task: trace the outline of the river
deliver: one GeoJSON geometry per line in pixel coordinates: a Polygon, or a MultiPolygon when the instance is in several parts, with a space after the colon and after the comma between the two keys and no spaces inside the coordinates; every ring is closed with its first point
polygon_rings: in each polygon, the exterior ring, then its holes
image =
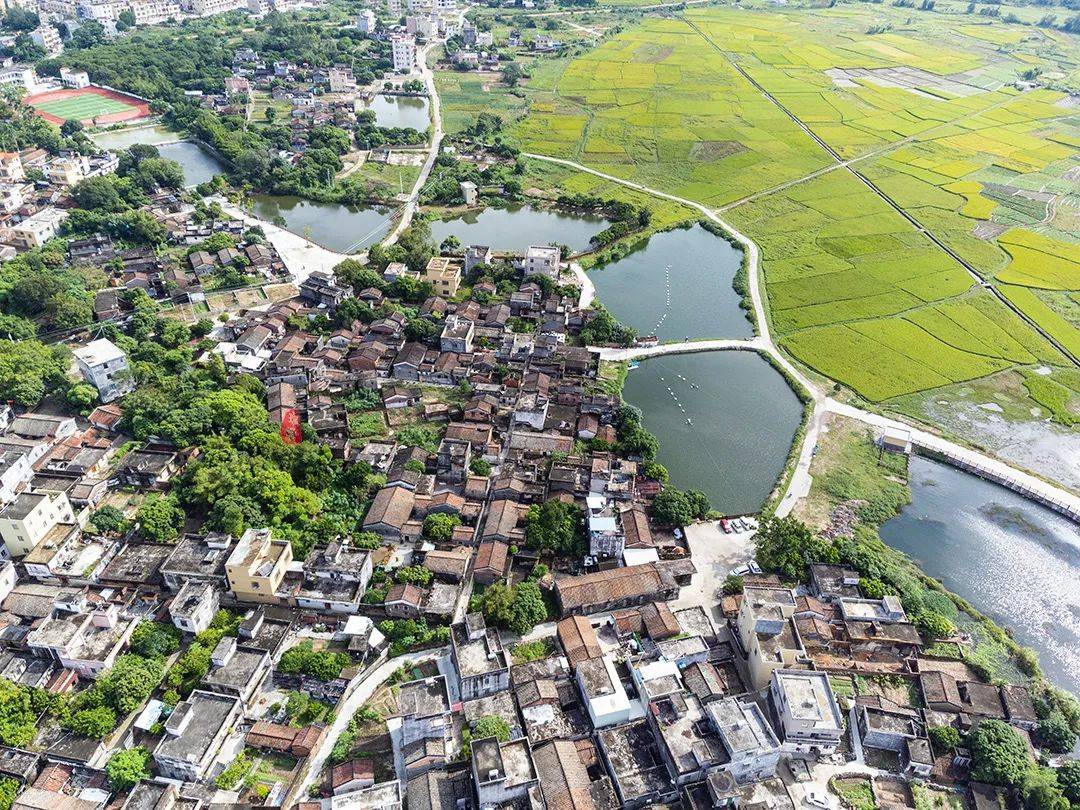
{"type": "Polygon", "coordinates": [[[704,338],[748,338],[753,336],[753,329],[740,306],[740,297],[732,287],[732,281],[741,264],[743,252],[696,224],[693,228],[668,231],[651,236],[647,244],[615,262],[589,271],[600,300],[621,322],[634,328],[642,335],[655,334],[664,342],[704,338]]]}
{"type": "Polygon", "coordinates": [[[670,470],[671,483],[681,489],[699,489],[708,496],[713,507],[727,514],[745,514],[759,511],[782,471],[793,437],[801,418],[802,406],[781,375],[756,353],[747,351],[724,351],[651,358],[630,371],[622,396],[643,411],[644,426],[660,440],[658,461],[670,470]]]}
{"type": "Polygon", "coordinates": [[[1080,532],[1075,524],[1060,515],[1005,488],[937,462],[914,456],[910,463],[911,504],[880,528],[883,541],[914,558],[927,574],[941,580],[945,586],[1012,631],[1019,642],[1036,650],[1048,679],[1080,696],[1080,532]]]}
{"type": "Polygon", "coordinates": [[[509,205],[502,208],[489,207],[447,220],[434,220],[429,223],[436,244],[452,234],[464,245],[476,244],[490,246],[493,250],[523,252],[529,245],[565,244],[575,251],[588,250],[590,238],[607,227],[607,221],[600,216],[567,212],[521,205],[509,205]]]}
{"type": "Polygon", "coordinates": [[[420,97],[402,96],[389,96],[380,94],[375,97],[367,108],[375,112],[377,126],[383,128],[411,128],[423,133],[430,126],[429,103],[428,99],[420,97]]]}

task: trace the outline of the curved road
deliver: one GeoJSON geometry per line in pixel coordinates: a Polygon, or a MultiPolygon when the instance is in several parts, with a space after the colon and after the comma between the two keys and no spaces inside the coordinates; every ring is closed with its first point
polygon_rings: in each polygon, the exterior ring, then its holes
{"type": "Polygon", "coordinates": [[[810,465],[825,414],[831,412],[875,427],[910,431],[913,441],[920,445],[952,456],[970,464],[1009,478],[1030,490],[1056,502],[1066,504],[1080,514],[1080,497],[1064,489],[985,454],[957,444],[903,422],[834,400],[783,355],[772,340],[760,285],[760,255],[757,245],[711,209],[699,203],[589,168],[573,161],[531,153],[522,153],[529,158],[559,164],[694,209],[732,234],[746,252],[748,260],[748,285],[759,332],[757,337],[745,341],[717,340],[670,344],[634,349],[596,349],[606,359],[619,360],[712,350],[750,349],[767,353],[811,395],[812,411],[794,472],[776,508],[777,516],[786,516],[809,490],[811,482],[810,465]]]}
{"type": "Polygon", "coordinates": [[[337,709],[333,723],[321,739],[317,747],[306,760],[302,778],[296,782],[290,792],[289,800],[282,805],[290,807],[292,803],[307,800],[311,786],[319,782],[324,767],[335,742],[348,725],[354,714],[395,671],[404,664],[414,664],[434,658],[439,658],[448,654],[448,648],[444,647],[411,653],[388,659],[377,666],[359,673],[347,687],[346,698],[337,709]]]}

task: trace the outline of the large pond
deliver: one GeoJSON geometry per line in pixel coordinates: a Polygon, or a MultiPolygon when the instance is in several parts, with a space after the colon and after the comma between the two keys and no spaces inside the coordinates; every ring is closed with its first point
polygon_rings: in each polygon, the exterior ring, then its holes
{"type": "Polygon", "coordinates": [[[645,427],[657,437],[660,445],[658,460],[670,470],[672,484],[683,489],[698,489],[707,494],[713,507],[727,514],[757,513],[776,484],[801,418],[802,406],[783,377],[756,353],[747,351],[724,351],[651,358],[630,370],[623,393],[625,399],[642,410],[645,427]]]}
{"type": "Polygon", "coordinates": [[[589,248],[589,239],[608,225],[602,217],[516,205],[503,208],[488,207],[450,220],[435,220],[430,223],[432,235],[437,243],[454,234],[463,245],[476,244],[490,246],[493,250],[522,252],[530,245],[564,244],[576,252],[589,248]]]}
{"type": "Polygon", "coordinates": [[[376,116],[376,125],[385,128],[397,128],[406,127],[423,132],[430,126],[429,105],[428,99],[419,97],[403,96],[389,96],[380,94],[374,98],[367,108],[375,112],[376,116]]]}
{"type": "Polygon", "coordinates": [[[225,172],[225,166],[216,158],[196,143],[185,141],[157,145],[158,150],[162,157],[177,161],[183,168],[186,187],[192,187],[211,180],[216,174],[225,172]]]}
{"type": "Polygon", "coordinates": [[[319,203],[297,197],[259,194],[252,196],[253,205],[252,210],[256,217],[269,221],[331,250],[342,252],[355,252],[369,246],[384,237],[392,225],[393,218],[387,209],[329,203],[319,203]]]}
{"type": "Polygon", "coordinates": [[[901,514],[883,525],[880,534],[887,543],[914,558],[926,572],[1013,632],[1017,641],[1036,650],[1048,679],[1080,696],[1080,532],[1077,525],[1054,512],[1003,487],[926,458],[913,457],[909,468],[913,501],[901,514]]]}
{"type": "Polygon", "coordinates": [[[589,272],[599,299],[619,321],[634,328],[642,335],[657,335],[662,342],[704,338],[750,338],[754,331],[740,306],[740,297],[732,287],[732,281],[741,264],[742,252],[699,225],[652,235],[647,244],[615,262],[589,272]]]}
{"type": "Polygon", "coordinates": [[[153,125],[123,130],[108,131],[95,134],[92,139],[103,148],[115,150],[125,149],[136,144],[144,144],[155,145],[162,156],[175,161],[183,167],[186,187],[192,187],[208,181],[215,175],[225,172],[225,166],[209,152],[196,143],[189,141],[177,140],[178,134],[160,125],[153,125]]]}

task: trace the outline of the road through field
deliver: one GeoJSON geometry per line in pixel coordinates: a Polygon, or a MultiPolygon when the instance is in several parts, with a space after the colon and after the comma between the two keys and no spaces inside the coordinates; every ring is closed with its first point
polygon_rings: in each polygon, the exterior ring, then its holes
{"type": "Polygon", "coordinates": [[[1080,359],[1013,303],[988,281],[966,260],[928,229],[914,216],[902,207],[865,175],[844,159],[795,114],[767,90],[709,36],[690,20],[680,17],[687,25],[707,42],[713,49],[722,54],[739,74],[835,160],[838,168],[842,166],[944,252],[965,269],[975,282],[991,293],[1004,305],[1041,335],[1045,340],[1076,366],[1080,367],[1080,359]]]}
{"type": "Polygon", "coordinates": [[[828,397],[824,390],[785,357],[772,340],[760,284],[760,252],[755,242],[735,228],[715,212],[702,204],[589,168],[573,161],[531,153],[521,153],[528,158],[558,164],[664,199],[679,203],[697,211],[732,234],[746,252],[748,264],[748,288],[757,323],[758,336],[744,341],[720,340],[670,344],[638,349],[597,349],[605,359],[624,360],[698,351],[749,349],[766,353],[810,394],[812,407],[803,442],[793,474],[781,494],[775,512],[781,517],[790,513],[797,502],[809,492],[811,482],[810,467],[825,413],[832,413],[856,420],[880,430],[891,429],[910,431],[914,440],[922,446],[950,455],[975,467],[1005,473],[1031,491],[1051,500],[1071,505],[1080,513],[1080,498],[1071,492],[985,454],[952,442],[893,418],[864,410],[828,397]]]}

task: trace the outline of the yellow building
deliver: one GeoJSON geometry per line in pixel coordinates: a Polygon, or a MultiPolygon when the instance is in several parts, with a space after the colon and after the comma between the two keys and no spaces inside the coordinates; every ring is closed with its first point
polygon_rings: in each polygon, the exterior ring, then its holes
{"type": "Polygon", "coordinates": [[[241,538],[226,562],[226,573],[230,588],[237,600],[243,602],[275,602],[287,569],[293,558],[292,549],[289,541],[273,539],[270,529],[248,529],[241,538]]]}
{"type": "Polygon", "coordinates": [[[435,256],[430,259],[425,270],[425,280],[432,283],[436,294],[445,298],[449,298],[455,295],[460,287],[462,272],[462,266],[460,260],[448,257],[435,256]]]}

